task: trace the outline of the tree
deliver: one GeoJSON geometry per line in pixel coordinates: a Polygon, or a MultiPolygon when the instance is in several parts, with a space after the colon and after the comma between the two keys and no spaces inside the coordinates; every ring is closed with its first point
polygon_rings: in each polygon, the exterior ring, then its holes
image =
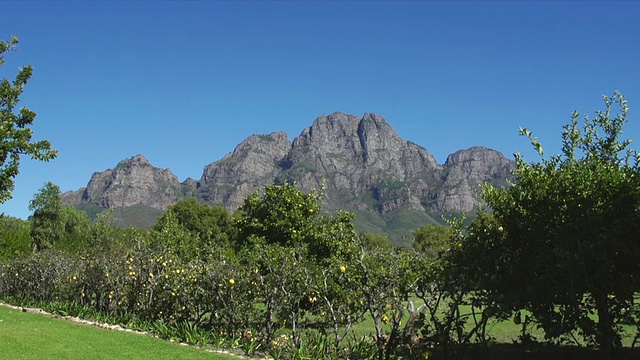
{"type": "Polygon", "coordinates": [[[28,221],[0,214],[0,259],[11,259],[30,254],[31,247],[30,226],[28,221]]]}
{"type": "MultiPolygon", "coordinates": [[[[37,160],[44,161],[49,161],[57,156],[57,151],[51,149],[51,144],[45,140],[31,142],[33,131],[29,126],[33,124],[36,113],[25,107],[20,108],[17,114],[13,112],[19,102],[19,97],[22,93],[24,87],[32,75],[33,67],[29,65],[21,68],[12,83],[5,79],[0,80],[0,204],[11,198],[14,187],[14,178],[19,174],[20,155],[28,155],[37,160]]],[[[11,36],[8,42],[0,40],[0,68],[5,64],[5,57],[10,51],[15,51],[18,43],[18,37],[11,36]]]]}
{"type": "Polygon", "coordinates": [[[266,185],[263,192],[257,191],[249,195],[239,210],[240,216],[239,226],[240,237],[244,240],[254,237],[264,238],[269,243],[277,243],[281,245],[290,246],[295,244],[308,234],[308,230],[319,215],[320,206],[317,193],[305,194],[290,183],[282,185],[266,185]]]}
{"type": "Polygon", "coordinates": [[[493,219],[476,223],[471,229],[462,249],[471,255],[461,258],[469,271],[488,292],[493,294],[502,309],[515,311],[519,321],[519,309],[529,310],[534,318],[544,329],[547,337],[554,338],[577,331],[587,340],[598,345],[605,358],[610,358],[620,343],[621,323],[638,305],[634,303],[634,293],[640,290],[640,192],[639,155],[628,147],[631,141],[619,140],[629,112],[626,101],[618,91],[611,98],[604,96],[605,108],[592,119],[585,117],[582,129],[578,126],[578,114],[574,112],[571,123],[562,128],[562,154],[545,159],[542,147],[529,130],[521,129],[521,135],[528,137],[541,158],[539,162],[527,163],[516,153],[515,183],[510,188],[495,188],[486,184],[482,196],[493,211],[493,219]],[[593,321],[589,314],[597,314],[597,320],[593,321]],[[614,105],[619,108],[615,115],[614,105]]]}
{"type": "Polygon", "coordinates": [[[230,213],[224,208],[220,206],[212,206],[202,203],[198,203],[195,198],[189,198],[180,201],[169,207],[152,228],[152,230],[159,230],[167,225],[169,217],[173,217],[177,223],[193,235],[198,237],[202,240],[203,244],[208,246],[216,244],[223,245],[227,245],[235,230],[233,224],[233,220],[230,213]]]}
{"type": "Polygon", "coordinates": [[[192,260],[200,256],[204,249],[204,243],[197,235],[187,230],[179,221],[176,215],[172,211],[167,211],[162,221],[157,223],[151,230],[150,235],[151,246],[157,248],[164,250],[168,250],[176,254],[182,259],[186,261],[192,260]]]}
{"type": "Polygon", "coordinates": [[[47,182],[34,196],[29,205],[29,210],[33,211],[32,219],[31,234],[33,245],[33,250],[38,251],[52,246],[64,235],[65,221],[62,210],[63,206],[60,196],[61,192],[59,187],[51,182],[47,182]]]}
{"type": "Polygon", "coordinates": [[[445,251],[448,247],[452,232],[450,227],[438,225],[427,224],[415,230],[412,246],[416,251],[424,254],[431,258],[437,257],[439,253],[445,251]]]}
{"type": "Polygon", "coordinates": [[[321,208],[319,200],[320,194],[316,191],[306,194],[292,184],[286,183],[282,185],[267,185],[263,192],[257,191],[247,197],[238,211],[239,246],[251,246],[258,242],[264,242],[292,248],[302,249],[317,260],[327,259],[332,256],[343,256],[350,251],[347,247],[352,246],[357,235],[353,226],[353,214],[346,212],[341,212],[332,217],[319,214],[321,208]]]}
{"type": "Polygon", "coordinates": [[[360,246],[368,250],[378,249],[382,249],[391,251],[395,247],[391,243],[386,235],[379,233],[373,233],[362,232],[358,236],[360,242],[360,246]]]}
{"type": "Polygon", "coordinates": [[[89,243],[91,239],[91,229],[92,225],[91,221],[85,212],[77,209],[73,206],[66,206],[61,209],[61,213],[63,224],[63,236],[58,243],[59,247],[67,251],[78,251],[83,250],[83,247],[89,243]]]}

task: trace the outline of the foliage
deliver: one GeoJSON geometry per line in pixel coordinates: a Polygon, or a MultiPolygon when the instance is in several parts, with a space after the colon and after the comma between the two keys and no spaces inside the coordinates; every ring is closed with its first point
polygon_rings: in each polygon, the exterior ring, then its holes
{"type": "Polygon", "coordinates": [[[55,245],[56,248],[78,253],[90,244],[92,224],[87,215],[87,214],[79,210],[72,206],[66,206],[62,208],[61,213],[63,224],[63,236],[55,245]]]}
{"type": "Polygon", "coordinates": [[[253,259],[248,265],[253,267],[252,280],[253,290],[263,307],[263,321],[260,327],[260,335],[266,343],[270,343],[276,340],[277,330],[286,326],[290,330],[292,344],[299,348],[301,330],[307,326],[306,312],[313,308],[314,303],[313,298],[315,294],[312,285],[318,269],[301,255],[300,251],[296,249],[283,247],[278,244],[261,244],[250,252],[243,252],[242,257],[253,259]]]}
{"type": "Polygon", "coordinates": [[[292,184],[286,183],[282,185],[272,185],[266,186],[263,193],[258,191],[248,196],[239,210],[238,230],[239,234],[238,246],[249,246],[261,242],[296,248],[305,248],[309,255],[317,260],[327,259],[334,255],[341,256],[350,250],[341,246],[350,241],[344,241],[356,236],[352,221],[354,216],[347,212],[339,212],[335,217],[330,217],[320,214],[320,193],[313,191],[306,195],[292,184]]]}
{"type": "Polygon", "coordinates": [[[408,297],[414,293],[419,274],[414,271],[416,259],[411,251],[376,249],[367,251],[363,248],[354,268],[350,275],[360,279],[354,284],[362,295],[361,304],[373,320],[375,332],[375,344],[377,348],[377,358],[382,359],[390,359],[399,345],[411,340],[415,335],[414,323],[419,311],[408,297]],[[408,314],[409,320],[404,319],[408,314]]]}
{"type": "Polygon", "coordinates": [[[39,251],[45,248],[49,248],[60,239],[62,238],[64,231],[64,220],[62,212],[63,205],[60,197],[61,193],[60,188],[51,182],[46,182],[34,196],[29,205],[29,210],[33,211],[32,219],[31,234],[34,251],[39,251]]]}
{"type": "Polygon", "coordinates": [[[125,229],[113,224],[118,220],[114,220],[112,216],[115,208],[111,208],[98,214],[90,230],[90,245],[86,250],[89,256],[104,254],[112,254],[115,258],[134,249],[138,250],[142,248],[146,248],[149,244],[149,234],[148,230],[131,227],[125,229]]]}
{"type": "Polygon", "coordinates": [[[153,247],[167,251],[175,252],[178,256],[187,260],[192,260],[200,256],[204,248],[203,243],[197,233],[193,233],[187,230],[184,226],[180,224],[178,219],[174,212],[168,210],[161,219],[152,229],[150,233],[150,242],[153,247]]]}
{"type": "Polygon", "coordinates": [[[152,228],[152,230],[160,230],[165,227],[167,222],[174,221],[169,217],[173,217],[178,224],[193,235],[198,237],[200,243],[194,243],[192,247],[207,247],[217,245],[227,246],[234,233],[233,222],[231,216],[227,210],[220,206],[210,206],[207,204],[199,204],[195,198],[190,198],[182,200],[171,206],[167,210],[152,228]]]}
{"type": "Polygon", "coordinates": [[[29,205],[29,209],[34,212],[30,218],[31,222],[31,226],[30,233],[34,251],[39,251],[46,248],[55,248],[78,252],[89,243],[91,235],[91,223],[85,213],[70,206],[63,206],[60,196],[60,187],[48,181],[34,196],[29,205]]]}
{"type": "Polygon", "coordinates": [[[5,259],[18,258],[27,255],[31,250],[30,222],[2,214],[0,217],[0,259],[5,259]]]}
{"type": "Polygon", "coordinates": [[[270,185],[266,186],[263,193],[257,191],[248,196],[239,210],[241,217],[239,221],[240,238],[245,241],[251,237],[262,238],[268,243],[276,243],[286,246],[292,246],[305,241],[307,235],[306,231],[310,228],[320,209],[320,205],[316,193],[305,194],[291,184],[287,183],[283,185],[270,185]]]}
{"type": "MultiPolygon", "coordinates": [[[[33,130],[29,127],[35,119],[36,113],[25,107],[20,108],[18,113],[13,112],[19,102],[19,97],[32,74],[34,68],[30,65],[20,68],[13,83],[6,79],[0,80],[0,204],[11,198],[14,187],[14,178],[19,174],[20,155],[27,155],[34,159],[42,161],[49,161],[57,156],[57,151],[51,149],[51,145],[47,140],[32,141],[33,130]]],[[[12,35],[8,41],[0,40],[0,68],[5,64],[4,58],[8,53],[17,50],[18,38],[12,35]]]]}
{"type": "Polygon", "coordinates": [[[434,259],[431,254],[418,252],[415,271],[421,274],[416,285],[416,295],[422,302],[423,310],[416,320],[416,327],[420,329],[423,343],[431,348],[437,348],[446,357],[450,356],[453,350],[467,344],[477,341],[486,345],[487,341],[486,332],[486,324],[492,313],[479,309],[478,297],[482,296],[482,291],[477,291],[472,279],[465,270],[466,258],[462,259],[468,252],[467,243],[463,241],[465,217],[447,219],[449,236],[440,246],[445,249],[438,252],[434,259]],[[470,312],[463,313],[463,308],[470,308],[470,312]]]}
{"type": "Polygon", "coordinates": [[[369,250],[376,249],[381,249],[390,250],[394,247],[390,242],[388,237],[386,235],[373,233],[362,232],[359,235],[360,246],[364,248],[369,250]]]}
{"type": "Polygon", "coordinates": [[[427,224],[415,230],[411,246],[418,252],[427,255],[428,257],[435,258],[440,253],[447,249],[449,245],[449,240],[453,234],[449,227],[440,225],[427,224]]]}
{"type": "Polygon", "coordinates": [[[528,163],[516,153],[516,182],[512,187],[499,189],[488,185],[483,189],[483,197],[493,211],[493,217],[483,216],[471,227],[464,247],[471,253],[463,260],[470,276],[475,276],[479,288],[486,290],[504,312],[526,309],[545,331],[548,338],[572,339],[573,333],[578,332],[586,342],[597,344],[605,357],[612,356],[614,349],[620,347],[621,323],[637,305],[634,301],[634,293],[640,290],[640,270],[637,260],[640,254],[637,238],[640,228],[640,192],[638,154],[628,148],[630,140],[619,140],[628,116],[627,104],[622,95],[616,91],[611,98],[604,96],[605,110],[597,112],[593,119],[585,118],[582,130],[578,125],[578,114],[574,112],[571,123],[562,128],[562,154],[545,159],[541,144],[525,129],[521,129],[521,134],[528,137],[542,159],[538,162],[528,163]]]}

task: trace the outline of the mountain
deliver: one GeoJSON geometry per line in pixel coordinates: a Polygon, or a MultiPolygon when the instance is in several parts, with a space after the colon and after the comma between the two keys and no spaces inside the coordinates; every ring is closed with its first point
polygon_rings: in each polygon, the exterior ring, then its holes
{"type": "Polygon", "coordinates": [[[497,151],[478,146],[450,154],[442,165],[423,147],[402,139],[381,115],[367,113],[361,117],[337,112],[327,116],[321,115],[292,142],[284,132],[250,136],[223,158],[206,166],[200,180],[188,179],[181,183],[169,169],[154,168],[141,154],[122,161],[113,169],[94,173],[86,188],[63,194],[63,201],[92,212],[113,206],[120,215],[121,225],[130,225],[132,220],[137,220],[139,226],[151,225],[160,213],[170,205],[185,197],[193,197],[210,204],[222,205],[233,212],[242,204],[246,196],[267,184],[291,182],[303,190],[324,189],[324,207],[329,211],[342,209],[356,213],[356,227],[362,231],[386,233],[396,244],[407,244],[414,229],[427,223],[439,223],[443,214],[473,212],[477,207],[479,200],[476,192],[480,184],[488,182],[498,185],[506,184],[515,163],[497,151]]]}

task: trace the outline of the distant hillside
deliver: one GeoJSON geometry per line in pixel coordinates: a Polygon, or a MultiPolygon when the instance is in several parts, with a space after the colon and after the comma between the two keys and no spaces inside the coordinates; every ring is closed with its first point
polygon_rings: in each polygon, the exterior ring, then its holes
{"type": "Polygon", "coordinates": [[[357,230],[386,233],[396,244],[406,244],[411,238],[412,231],[425,224],[441,222],[441,215],[451,213],[474,212],[478,204],[476,191],[483,182],[490,182],[497,185],[506,184],[515,163],[499,152],[480,146],[462,150],[448,156],[445,164],[439,164],[425,148],[402,139],[380,115],[366,114],[360,117],[337,112],[327,116],[320,116],[292,142],[284,132],[250,136],[224,157],[206,166],[200,180],[188,179],[181,183],[170,170],[153,167],[144,156],[138,155],[122,161],[113,169],[94,173],[86,188],[63,194],[63,201],[94,212],[113,206],[122,226],[149,226],[169,205],[187,197],[195,197],[201,201],[224,206],[232,212],[240,206],[246,196],[267,184],[292,182],[305,191],[324,188],[324,207],[329,211],[340,209],[355,212],[357,230]]]}

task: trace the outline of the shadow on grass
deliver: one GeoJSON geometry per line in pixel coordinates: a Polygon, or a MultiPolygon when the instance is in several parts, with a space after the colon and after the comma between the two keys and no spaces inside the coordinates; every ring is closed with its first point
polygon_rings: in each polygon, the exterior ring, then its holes
{"type": "MultiPolygon", "coordinates": [[[[437,360],[451,359],[460,360],[519,360],[532,359],[555,360],[597,360],[601,359],[601,355],[597,349],[591,349],[573,346],[563,346],[543,345],[526,348],[520,345],[510,344],[496,344],[490,349],[478,344],[462,346],[450,351],[447,355],[441,350],[437,349],[433,349],[428,357],[423,355],[422,359],[437,360]]],[[[621,348],[615,355],[614,359],[619,360],[636,360],[640,359],[640,348],[621,348]]]]}

